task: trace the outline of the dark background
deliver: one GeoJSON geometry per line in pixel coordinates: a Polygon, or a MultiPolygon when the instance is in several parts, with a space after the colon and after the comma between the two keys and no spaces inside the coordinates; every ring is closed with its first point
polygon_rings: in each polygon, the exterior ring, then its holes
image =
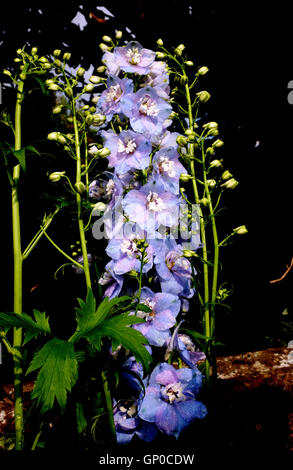
{"type": "MultiPolygon", "coordinates": [[[[113,37],[115,29],[123,29],[125,39],[132,39],[124,30],[128,27],[145,48],[155,48],[157,39],[161,37],[169,48],[184,42],[188,56],[197,66],[206,65],[210,71],[201,81],[201,86],[212,94],[212,98],[202,111],[207,113],[203,119],[217,121],[225,145],[218,153],[240,184],[224,202],[228,209],[219,224],[228,230],[245,223],[250,234],[239,238],[238,243],[222,249],[223,279],[234,284],[234,293],[229,302],[232,308],[231,313],[221,311],[217,320],[218,336],[226,345],[218,353],[254,349],[283,344],[293,337],[293,328],[285,330],[282,321],[292,322],[291,272],[282,282],[271,285],[268,281],[281,277],[292,257],[291,190],[291,174],[293,115],[293,106],[288,103],[288,82],[293,79],[293,68],[291,26],[291,12],[281,4],[266,4],[265,8],[245,2],[229,4],[185,0],[153,1],[99,1],[115,16],[109,17],[96,8],[96,2],[80,0],[56,4],[48,2],[6,3],[5,8],[1,7],[0,30],[0,47],[1,67],[6,68],[12,64],[16,49],[28,42],[32,46],[38,46],[40,53],[47,54],[56,48],[72,51],[72,66],[80,64],[87,69],[92,64],[99,66],[101,54],[98,46],[104,33],[113,37]],[[88,24],[83,30],[71,23],[78,10],[84,14],[88,24]],[[286,307],[289,315],[281,315],[286,307]],[[91,12],[97,17],[88,18],[91,12]]],[[[72,293],[72,287],[52,280],[54,262],[53,252],[46,242],[42,242],[27,262],[25,274],[25,300],[28,305],[44,304],[44,310],[56,307],[67,291],[72,293]],[[39,287],[30,293],[35,284],[39,287]]],[[[10,206],[8,186],[2,171],[1,176],[2,244],[3,304],[10,310],[11,281],[10,206]]],[[[37,227],[34,217],[36,212],[32,195],[42,191],[43,180],[37,176],[44,172],[43,163],[34,159],[33,169],[29,169],[30,187],[25,190],[24,232],[32,234],[37,227]]],[[[40,106],[46,110],[47,103],[40,100],[25,112],[24,127],[27,142],[46,138],[51,122],[44,112],[40,121],[40,106]]],[[[8,106],[10,101],[9,91],[3,90],[2,106],[8,106]]],[[[63,237],[69,244],[75,241],[70,233],[63,231],[63,237]]]]}

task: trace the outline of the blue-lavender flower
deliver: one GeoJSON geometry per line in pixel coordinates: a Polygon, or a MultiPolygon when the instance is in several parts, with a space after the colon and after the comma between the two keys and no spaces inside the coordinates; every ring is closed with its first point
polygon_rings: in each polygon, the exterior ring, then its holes
{"type": "Polygon", "coordinates": [[[121,111],[130,119],[130,124],[133,130],[139,133],[145,133],[149,135],[159,135],[170,123],[165,124],[171,113],[172,109],[171,105],[159,95],[155,88],[147,86],[134,93],[124,95],[121,101],[121,111]]]}
{"type": "Polygon", "coordinates": [[[102,135],[105,140],[105,145],[110,149],[111,153],[108,158],[109,162],[109,167],[115,168],[115,172],[119,174],[125,173],[132,169],[144,169],[148,167],[149,163],[149,158],[152,148],[150,141],[143,135],[130,130],[126,130],[116,135],[113,131],[102,131],[102,135]]]}
{"type": "Polygon", "coordinates": [[[176,240],[171,236],[160,239],[152,240],[151,243],[154,249],[155,256],[154,261],[161,285],[162,292],[170,292],[174,294],[188,298],[192,297],[194,294],[194,290],[191,286],[192,270],[190,262],[183,256],[183,249],[181,245],[176,243],[176,240]]]}
{"type": "Polygon", "coordinates": [[[161,225],[165,227],[171,227],[178,224],[179,208],[180,201],[178,197],[174,194],[165,190],[163,184],[153,179],[138,190],[132,190],[127,193],[122,202],[122,206],[124,211],[131,221],[137,223],[140,228],[146,231],[149,237],[153,236],[156,229],[161,225]]]}
{"type": "Polygon", "coordinates": [[[121,400],[118,402],[114,401],[114,410],[113,410],[117,441],[119,445],[124,444],[129,444],[135,435],[139,438],[147,442],[151,442],[157,435],[157,429],[155,425],[145,421],[138,417],[137,413],[140,405],[140,401],[133,398],[126,400],[121,400]]]}
{"type": "Polygon", "coordinates": [[[151,64],[154,62],[156,54],[152,50],[143,48],[139,42],[135,41],[130,41],[126,46],[120,47],[115,47],[112,53],[107,51],[102,57],[102,61],[107,67],[107,72],[115,75],[122,71],[132,73],[137,73],[141,75],[145,75],[149,72],[151,64]]]}
{"type": "Polygon", "coordinates": [[[159,430],[168,435],[173,435],[177,439],[182,431],[195,419],[201,419],[205,417],[207,413],[207,409],[203,403],[195,399],[201,387],[202,379],[202,375],[198,369],[182,368],[176,370],[173,366],[166,363],[160,363],[155,368],[151,374],[146,392],[141,404],[138,414],[143,420],[156,424],[159,430]]]}
{"type": "MultiPolygon", "coordinates": [[[[137,272],[140,272],[142,258],[142,254],[140,246],[145,239],[144,233],[136,228],[133,224],[128,223],[124,225],[124,230],[119,235],[119,237],[111,239],[106,249],[106,253],[113,259],[114,263],[113,270],[116,274],[121,275],[133,270],[137,272]]],[[[145,262],[142,269],[143,272],[148,272],[151,268],[153,264],[153,249],[151,245],[148,245],[145,250],[145,262]]]]}
{"type": "Polygon", "coordinates": [[[105,297],[109,297],[109,299],[116,297],[120,294],[121,290],[122,289],[124,280],[123,275],[119,275],[115,273],[114,269],[114,265],[115,265],[113,260],[112,260],[105,266],[105,270],[103,274],[99,279],[98,283],[102,286],[107,286],[105,290],[104,295],[105,297]]]}
{"type": "Polygon", "coordinates": [[[132,80],[125,78],[121,79],[116,76],[110,75],[107,81],[107,89],[103,91],[98,102],[97,111],[105,115],[106,115],[106,120],[109,122],[112,118],[114,114],[121,114],[120,103],[121,99],[125,93],[126,94],[133,92],[133,84],[132,80]]]}
{"type": "Polygon", "coordinates": [[[137,316],[146,320],[145,323],[136,324],[132,326],[134,328],[142,333],[151,345],[161,347],[166,344],[166,343],[171,336],[170,330],[176,323],[176,318],[180,310],[181,303],[178,296],[168,293],[161,293],[163,292],[154,293],[149,287],[143,287],[141,293],[140,302],[148,306],[151,310],[151,312],[146,312],[140,311],[136,312],[137,316]]]}
{"type": "Polygon", "coordinates": [[[152,161],[153,169],[153,173],[152,177],[157,181],[162,184],[165,190],[171,192],[175,194],[179,194],[179,180],[181,173],[187,173],[185,169],[178,159],[179,155],[175,147],[168,147],[160,150],[154,154],[152,161]]]}

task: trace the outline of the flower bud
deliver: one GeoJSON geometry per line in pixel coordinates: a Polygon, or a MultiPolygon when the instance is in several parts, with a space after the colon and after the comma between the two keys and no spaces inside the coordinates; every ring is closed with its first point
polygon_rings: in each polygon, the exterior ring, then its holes
{"type": "Polygon", "coordinates": [[[186,174],[182,173],[180,176],[180,181],[185,182],[189,181],[189,180],[193,178],[188,174],[186,174]]]}
{"type": "Polygon", "coordinates": [[[55,115],[60,113],[61,111],[62,113],[62,106],[57,106],[53,109],[52,113],[55,115]]]}
{"type": "Polygon", "coordinates": [[[199,101],[203,103],[205,103],[209,100],[211,96],[209,92],[205,91],[200,91],[202,92],[198,92],[197,95],[199,97],[199,101]]]}
{"type": "Polygon", "coordinates": [[[100,48],[102,52],[106,52],[110,49],[109,48],[106,44],[102,43],[100,43],[99,45],[99,49],[100,48]]]}
{"type": "Polygon", "coordinates": [[[180,44],[180,45],[176,47],[175,52],[174,50],[175,55],[181,56],[185,47],[183,44],[180,44]]]}
{"type": "Polygon", "coordinates": [[[50,140],[54,141],[55,140],[57,141],[58,136],[58,132],[52,132],[47,135],[47,139],[50,140]]]}
{"type": "Polygon", "coordinates": [[[21,62],[21,59],[17,58],[16,59],[15,57],[14,62],[17,63],[21,62]]]}
{"type": "Polygon", "coordinates": [[[215,187],[216,185],[217,184],[215,179],[208,179],[207,182],[208,185],[211,189],[215,187]]]}
{"type": "Polygon", "coordinates": [[[60,49],[56,49],[54,50],[52,55],[57,58],[61,55],[61,50],[60,49]]]}
{"type": "Polygon", "coordinates": [[[96,145],[92,144],[91,144],[88,149],[88,153],[90,156],[94,156],[98,153],[98,149],[96,145]]]}
{"type": "Polygon", "coordinates": [[[48,89],[52,91],[56,91],[61,90],[60,86],[55,83],[53,83],[49,85],[48,88],[48,89]]]}
{"type": "Polygon", "coordinates": [[[236,188],[239,183],[235,178],[232,178],[230,179],[221,185],[221,187],[225,188],[226,189],[230,189],[232,190],[236,188]]]}
{"type": "Polygon", "coordinates": [[[70,98],[74,97],[73,96],[73,91],[71,87],[69,86],[67,86],[64,91],[67,97],[68,96],[70,98]]]}
{"type": "Polygon", "coordinates": [[[85,92],[92,92],[94,89],[94,85],[90,83],[89,83],[86,85],[85,86],[83,90],[85,92]]]}
{"type": "Polygon", "coordinates": [[[60,68],[62,65],[61,61],[58,59],[56,59],[53,64],[57,67],[60,68]]]}
{"type": "Polygon", "coordinates": [[[192,61],[188,60],[189,61],[185,61],[185,65],[188,66],[193,66],[194,64],[192,61]]]}
{"type": "Polygon", "coordinates": [[[85,69],[83,67],[79,67],[76,74],[78,78],[79,77],[80,78],[84,76],[85,72],[85,69]]]}
{"type": "Polygon", "coordinates": [[[104,73],[107,67],[103,65],[98,67],[96,68],[98,69],[96,69],[98,73],[104,73]]]}
{"type": "Polygon", "coordinates": [[[207,136],[216,136],[220,133],[219,132],[217,128],[213,128],[211,129],[207,132],[207,136]]]}
{"type": "Polygon", "coordinates": [[[22,49],[18,48],[20,49],[17,49],[16,53],[17,55],[21,55],[22,53],[22,49]]]}
{"type": "Polygon", "coordinates": [[[11,77],[12,75],[10,71],[6,69],[4,69],[2,73],[6,75],[11,77]]]}
{"type": "Polygon", "coordinates": [[[233,175],[227,170],[225,170],[221,176],[222,180],[225,180],[223,181],[230,179],[233,175]]]}
{"type": "Polygon", "coordinates": [[[112,41],[111,37],[110,37],[106,35],[105,34],[102,38],[103,41],[107,43],[111,43],[112,41]]]}
{"type": "Polygon", "coordinates": [[[98,126],[103,124],[106,120],[106,116],[102,114],[97,113],[97,114],[92,115],[93,121],[92,120],[93,124],[94,125],[98,126]]]}
{"type": "Polygon", "coordinates": [[[218,123],[216,122],[209,122],[205,124],[202,127],[206,129],[217,129],[218,127],[218,123]]]}
{"type": "Polygon", "coordinates": [[[63,54],[63,61],[69,61],[71,58],[71,53],[67,52],[63,54]]]}
{"type": "Polygon", "coordinates": [[[38,51],[38,48],[37,47],[33,47],[31,50],[31,52],[32,56],[36,55],[38,51]]]}
{"type": "Polygon", "coordinates": [[[121,30],[118,30],[116,33],[115,37],[117,38],[115,39],[119,39],[117,40],[121,39],[123,34],[121,30]]]}
{"type": "Polygon", "coordinates": [[[51,69],[52,65],[48,62],[42,64],[42,69],[47,70],[51,69]]]}
{"type": "Polygon", "coordinates": [[[86,116],[85,120],[86,124],[91,125],[93,121],[93,117],[89,112],[86,116]]]}
{"type": "Polygon", "coordinates": [[[209,71],[208,67],[204,66],[203,66],[201,67],[200,67],[197,73],[199,74],[197,75],[204,75],[209,71]]]}
{"type": "Polygon", "coordinates": [[[206,154],[209,155],[213,155],[215,152],[213,147],[208,147],[206,150],[206,154]]]}
{"type": "Polygon", "coordinates": [[[208,198],[205,197],[201,199],[200,202],[204,207],[207,207],[209,205],[209,201],[208,198]]]}
{"type": "Polygon", "coordinates": [[[156,42],[159,47],[163,46],[163,41],[160,37],[156,42]]]}
{"type": "Polygon", "coordinates": [[[99,157],[104,158],[110,155],[111,153],[110,149],[106,148],[108,147],[103,147],[102,149],[98,150],[97,154],[98,154],[99,157]]]}
{"type": "Polygon", "coordinates": [[[183,146],[187,145],[187,141],[186,137],[182,136],[184,135],[179,135],[176,140],[176,142],[180,147],[184,147],[183,146]]]}
{"type": "Polygon", "coordinates": [[[74,187],[79,194],[82,194],[85,190],[86,189],[84,183],[80,181],[76,183],[75,183],[74,187]]]}
{"type": "Polygon", "coordinates": [[[66,138],[61,134],[58,134],[57,138],[57,142],[63,145],[65,145],[67,142],[66,138]]]}
{"type": "Polygon", "coordinates": [[[196,253],[194,251],[186,249],[184,249],[183,252],[183,256],[189,258],[194,257],[192,256],[196,256],[196,253]]]}
{"type": "Polygon", "coordinates": [[[166,57],[164,53],[159,51],[156,52],[156,57],[159,59],[164,59],[166,57]]]}
{"type": "Polygon", "coordinates": [[[63,176],[65,175],[65,171],[56,171],[58,172],[54,172],[49,175],[49,177],[50,181],[55,182],[57,182],[61,180],[62,176],[63,176]]]}
{"type": "Polygon", "coordinates": [[[224,142],[222,140],[218,139],[212,144],[213,146],[214,147],[219,148],[223,146],[224,144],[224,142]]]}
{"type": "Polygon", "coordinates": [[[100,83],[102,79],[101,78],[101,77],[93,75],[92,75],[89,80],[91,83],[96,84],[100,83]]]}
{"type": "Polygon", "coordinates": [[[22,72],[21,72],[19,76],[20,80],[24,81],[26,78],[26,74],[22,72]]]}
{"type": "Polygon", "coordinates": [[[243,235],[248,233],[248,231],[245,225],[241,225],[243,226],[240,226],[234,229],[233,230],[234,233],[239,235],[243,235]]]}
{"type": "Polygon", "coordinates": [[[39,62],[43,63],[47,63],[48,61],[48,59],[44,56],[43,56],[39,58],[39,62]]]}
{"type": "Polygon", "coordinates": [[[218,168],[222,166],[222,164],[220,160],[214,159],[216,160],[214,160],[210,163],[210,167],[213,168],[218,168]]]}
{"type": "Polygon", "coordinates": [[[105,212],[105,211],[107,207],[107,205],[105,203],[101,202],[97,202],[94,206],[92,211],[105,212]]]}

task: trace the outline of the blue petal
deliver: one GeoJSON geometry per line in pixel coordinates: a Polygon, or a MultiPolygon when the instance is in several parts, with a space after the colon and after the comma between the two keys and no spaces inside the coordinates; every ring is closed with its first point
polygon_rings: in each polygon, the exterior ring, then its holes
{"type": "Polygon", "coordinates": [[[194,400],[185,400],[187,401],[179,402],[175,403],[176,410],[180,415],[184,421],[188,424],[193,420],[197,418],[199,419],[203,419],[206,415],[207,413],[207,409],[205,405],[201,402],[194,400]]]}
{"type": "Polygon", "coordinates": [[[146,394],[141,404],[138,414],[139,417],[144,420],[150,422],[155,422],[155,418],[157,409],[161,406],[162,402],[161,398],[160,397],[160,387],[158,386],[153,386],[153,385],[147,389],[146,394]]]}

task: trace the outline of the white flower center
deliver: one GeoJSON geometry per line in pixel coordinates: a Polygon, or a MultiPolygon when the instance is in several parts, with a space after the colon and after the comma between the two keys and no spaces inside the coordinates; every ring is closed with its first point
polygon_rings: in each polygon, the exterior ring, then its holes
{"type": "Polygon", "coordinates": [[[158,167],[161,174],[163,173],[167,173],[168,176],[173,178],[174,177],[176,176],[176,173],[174,169],[174,161],[170,160],[165,156],[161,156],[159,159],[158,167]]]}
{"type": "Polygon", "coordinates": [[[150,211],[159,212],[165,208],[165,205],[163,201],[156,192],[150,192],[148,196],[147,197],[147,207],[150,211]]]}
{"type": "Polygon", "coordinates": [[[110,87],[109,88],[106,94],[106,102],[114,101],[118,101],[120,98],[122,94],[122,90],[120,86],[121,85],[114,85],[110,87]]]}
{"type": "Polygon", "coordinates": [[[165,399],[167,399],[171,405],[174,401],[177,402],[182,401],[186,398],[185,397],[182,390],[182,385],[179,383],[168,384],[163,390],[162,393],[165,399]]]}
{"type": "Polygon", "coordinates": [[[129,154],[134,152],[137,146],[134,139],[129,139],[124,142],[120,139],[118,141],[118,152],[121,153],[125,152],[125,153],[129,154]]]}
{"type": "Polygon", "coordinates": [[[106,196],[110,196],[113,192],[115,185],[114,181],[115,180],[111,179],[107,182],[106,187],[106,196]]]}
{"type": "Polygon", "coordinates": [[[135,235],[133,233],[128,239],[124,239],[122,243],[120,248],[121,252],[127,254],[128,257],[135,257],[138,252],[137,246],[136,243],[135,235]]]}
{"type": "Polygon", "coordinates": [[[195,352],[195,346],[192,341],[187,335],[183,334],[179,334],[178,337],[183,343],[188,351],[195,352]]]}
{"type": "Polygon", "coordinates": [[[103,275],[98,281],[99,284],[102,285],[106,285],[113,279],[111,274],[110,273],[106,271],[103,275]]]}
{"type": "Polygon", "coordinates": [[[144,96],[140,103],[139,112],[142,114],[147,115],[145,116],[155,117],[158,115],[159,111],[159,109],[156,103],[147,95],[145,96],[144,96]]]}
{"type": "Polygon", "coordinates": [[[139,310],[137,312],[137,316],[140,318],[145,318],[146,321],[152,320],[154,316],[155,315],[153,310],[156,303],[149,298],[146,298],[141,301],[141,303],[145,304],[147,306],[151,309],[151,312],[146,312],[139,310]]]}
{"type": "Polygon", "coordinates": [[[128,50],[126,54],[128,62],[133,65],[136,65],[140,63],[141,61],[142,56],[141,55],[138,48],[134,47],[134,48],[128,50]]]}

